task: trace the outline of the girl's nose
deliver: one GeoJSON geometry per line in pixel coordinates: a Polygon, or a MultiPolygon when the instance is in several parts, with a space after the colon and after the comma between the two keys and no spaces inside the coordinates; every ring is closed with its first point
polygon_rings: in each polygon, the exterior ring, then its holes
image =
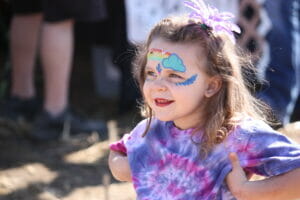
{"type": "Polygon", "coordinates": [[[167,89],[167,87],[164,80],[160,78],[161,79],[158,79],[154,81],[154,85],[153,85],[155,90],[160,91],[166,91],[167,89]]]}

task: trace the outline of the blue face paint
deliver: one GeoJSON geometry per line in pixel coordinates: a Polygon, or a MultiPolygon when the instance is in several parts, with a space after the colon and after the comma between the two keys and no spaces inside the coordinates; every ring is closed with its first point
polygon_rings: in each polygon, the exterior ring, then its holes
{"type": "Polygon", "coordinates": [[[184,66],[182,59],[176,54],[174,53],[172,54],[167,58],[164,58],[161,63],[162,63],[162,64],[164,68],[168,68],[178,72],[185,72],[186,70],[185,64],[184,66]]]}
{"type": "Polygon", "coordinates": [[[183,86],[190,85],[194,83],[197,77],[197,74],[194,75],[183,82],[177,83],[175,84],[178,86],[183,86]]]}
{"type": "MultiPolygon", "coordinates": [[[[166,53],[162,53],[163,51],[159,49],[151,49],[151,50],[148,54],[148,59],[151,60],[161,61],[161,62],[157,64],[156,69],[159,74],[162,72],[163,68],[169,69],[173,70],[177,72],[185,72],[186,70],[186,68],[184,64],[183,65],[183,61],[177,54],[173,53],[171,54],[167,52],[166,53]]],[[[197,73],[186,80],[182,82],[176,83],[177,86],[185,86],[190,85],[194,83],[197,77],[197,73]]]]}
{"type": "Polygon", "coordinates": [[[159,74],[161,73],[162,69],[160,63],[159,63],[156,68],[159,74]]]}

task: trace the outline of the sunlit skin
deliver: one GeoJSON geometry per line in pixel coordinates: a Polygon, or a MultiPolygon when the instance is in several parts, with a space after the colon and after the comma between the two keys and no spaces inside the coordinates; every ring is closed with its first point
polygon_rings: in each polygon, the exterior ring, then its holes
{"type": "Polygon", "coordinates": [[[175,70],[179,68],[167,68],[163,66],[157,67],[160,63],[160,59],[152,59],[148,57],[145,70],[146,81],[143,87],[143,91],[147,104],[151,107],[154,112],[155,117],[163,121],[174,121],[174,123],[178,128],[183,129],[194,127],[202,123],[203,100],[212,96],[215,92],[211,92],[212,87],[211,86],[215,81],[215,77],[210,77],[205,73],[206,59],[197,59],[202,50],[199,46],[189,44],[173,43],[157,38],[150,44],[149,49],[161,49],[162,51],[169,52],[181,59],[186,69],[175,70]],[[193,77],[192,81],[188,80],[193,77]]]}

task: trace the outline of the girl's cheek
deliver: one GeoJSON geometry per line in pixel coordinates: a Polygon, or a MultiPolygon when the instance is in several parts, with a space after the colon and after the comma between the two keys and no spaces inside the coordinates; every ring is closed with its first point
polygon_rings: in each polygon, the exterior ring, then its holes
{"type": "Polygon", "coordinates": [[[146,80],[144,84],[143,89],[146,93],[147,92],[154,88],[155,86],[155,80],[146,80]]]}
{"type": "Polygon", "coordinates": [[[149,92],[149,83],[147,81],[144,83],[143,90],[144,91],[142,91],[145,98],[147,97],[147,93],[149,92]]]}

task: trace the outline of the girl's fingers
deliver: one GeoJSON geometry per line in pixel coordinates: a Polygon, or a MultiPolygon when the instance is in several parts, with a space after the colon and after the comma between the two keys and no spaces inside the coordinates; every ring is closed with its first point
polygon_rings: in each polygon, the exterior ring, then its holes
{"type": "Polygon", "coordinates": [[[231,152],[229,155],[229,158],[231,162],[233,168],[236,169],[241,168],[239,160],[237,154],[235,152],[231,152]]]}
{"type": "Polygon", "coordinates": [[[231,162],[232,166],[232,168],[231,175],[235,177],[235,179],[242,181],[247,180],[246,175],[241,165],[240,164],[239,159],[236,153],[234,152],[232,152],[229,154],[229,158],[231,162]]]}

